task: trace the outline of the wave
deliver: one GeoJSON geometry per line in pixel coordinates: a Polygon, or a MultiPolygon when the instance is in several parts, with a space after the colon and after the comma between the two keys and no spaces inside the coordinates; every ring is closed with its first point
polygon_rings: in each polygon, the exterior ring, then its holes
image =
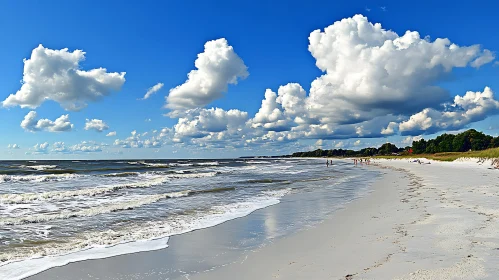
{"type": "Polygon", "coordinates": [[[123,172],[119,173],[114,173],[104,174],[100,176],[107,177],[124,177],[137,176],[142,173],[136,172],[123,172]]]}
{"type": "Polygon", "coordinates": [[[155,168],[161,169],[163,168],[167,168],[171,167],[168,165],[162,164],[160,165],[146,165],[138,166],[118,167],[106,167],[100,168],[86,169],[79,171],[82,172],[97,172],[116,171],[137,170],[145,170],[155,168]]]}
{"type": "Polygon", "coordinates": [[[219,162],[215,161],[213,162],[201,162],[195,163],[195,165],[202,166],[215,166],[219,165],[219,162]]]}
{"type": "MultiPolygon", "coordinates": [[[[196,178],[213,177],[222,173],[218,172],[213,171],[213,172],[193,173],[178,173],[166,175],[165,176],[172,179],[189,179],[196,178]]],[[[156,172],[150,172],[153,174],[156,172]]]]}
{"type": "Polygon", "coordinates": [[[9,247],[12,249],[0,253],[0,278],[21,279],[42,271],[51,267],[88,259],[95,259],[148,250],[152,245],[155,249],[166,248],[168,237],[204,228],[212,227],[227,221],[248,215],[254,211],[263,208],[279,203],[281,197],[288,193],[292,189],[282,189],[284,190],[269,191],[245,201],[233,203],[221,206],[213,206],[207,211],[187,216],[176,216],[160,221],[151,221],[128,225],[121,229],[81,233],[76,236],[42,243],[35,246],[25,246],[9,247]],[[166,238],[165,242],[160,242],[162,238],[166,238]],[[42,258],[48,256],[51,258],[42,258]]]}
{"type": "Polygon", "coordinates": [[[183,167],[194,166],[194,164],[192,163],[171,163],[170,166],[175,167],[183,167]]]}
{"type": "Polygon", "coordinates": [[[32,165],[30,166],[22,165],[21,168],[25,168],[32,169],[40,171],[49,169],[53,169],[57,168],[57,165],[32,165]]]}
{"type": "Polygon", "coordinates": [[[43,168],[28,170],[24,169],[10,170],[0,170],[0,175],[22,175],[41,174],[39,173],[46,174],[82,174],[94,172],[99,172],[103,173],[105,172],[135,170],[143,170],[158,169],[169,168],[170,166],[163,164],[159,165],[143,165],[139,166],[117,167],[108,167],[96,168],[74,169],[69,168],[67,169],[43,169],[43,168]]]}
{"type": "Polygon", "coordinates": [[[289,182],[288,180],[276,179],[257,179],[255,180],[247,180],[242,182],[245,183],[249,183],[251,184],[256,183],[254,184],[263,183],[276,183],[289,182]]]}
{"type": "Polygon", "coordinates": [[[233,187],[223,187],[204,190],[189,190],[153,195],[145,195],[140,198],[117,203],[93,207],[77,211],[63,211],[57,214],[32,214],[28,216],[11,218],[0,218],[0,225],[19,225],[24,224],[45,222],[55,220],[66,219],[78,217],[87,217],[110,213],[125,210],[130,210],[166,199],[184,197],[197,194],[223,192],[234,190],[236,189],[233,187]]]}
{"type": "Polygon", "coordinates": [[[142,163],[143,165],[152,167],[167,168],[171,166],[169,164],[159,163],[144,163],[146,162],[142,163]]]}
{"type": "Polygon", "coordinates": [[[73,197],[82,196],[94,196],[118,191],[123,189],[146,188],[163,184],[172,179],[189,178],[196,178],[217,176],[218,172],[208,172],[204,173],[184,174],[175,174],[160,176],[151,180],[138,182],[133,182],[107,186],[108,187],[99,187],[65,191],[55,191],[40,193],[5,194],[0,194],[0,203],[9,204],[27,203],[34,201],[61,200],[73,197]]]}
{"type": "Polygon", "coordinates": [[[245,163],[252,164],[268,164],[271,162],[267,161],[261,161],[251,160],[247,160],[249,161],[245,161],[245,163]]]}
{"type": "Polygon", "coordinates": [[[127,162],[128,164],[133,165],[141,165],[155,167],[163,167],[167,168],[170,167],[170,164],[162,163],[148,163],[144,161],[139,161],[137,162],[127,162]]]}
{"type": "Polygon", "coordinates": [[[69,180],[77,178],[84,176],[85,175],[69,174],[54,174],[52,175],[0,175],[0,183],[3,182],[41,182],[60,181],[69,180]]]}

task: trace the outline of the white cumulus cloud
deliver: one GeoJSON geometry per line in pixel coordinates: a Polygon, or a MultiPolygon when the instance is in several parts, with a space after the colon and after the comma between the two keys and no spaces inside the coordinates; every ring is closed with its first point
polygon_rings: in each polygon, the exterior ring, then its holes
{"type": "Polygon", "coordinates": [[[106,136],[110,137],[115,136],[116,136],[116,131],[111,131],[113,132],[109,132],[106,136]]]}
{"type": "Polygon", "coordinates": [[[434,109],[449,101],[449,93],[437,84],[444,79],[456,68],[471,67],[479,67],[490,62],[495,58],[493,53],[477,45],[467,46],[459,46],[446,39],[439,38],[432,40],[427,37],[422,38],[418,32],[408,31],[401,36],[392,31],[383,29],[379,23],[372,24],[362,14],[336,22],[322,30],[315,30],[309,36],[309,50],[316,61],[317,67],[325,73],[313,81],[308,95],[299,84],[290,83],[279,88],[278,95],[268,88],[261,107],[251,122],[251,127],[271,131],[288,133],[288,138],[340,139],[355,137],[375,137],[392,135],[398,133],[398,123],[409,116],[427,108],[434,109]]]}
{"type": "Polygon", "coordinates": [[[157,148],[161,147],[166,144],[170,144],[172,136],[171,129],[167,128],[163,128],[160,132],[154,131],[150,137],[145,137],[150,135],[146,132],[141,134],[136,131],[137,130],[132,131],[130,136],[125,139],[116,139],[112,145],[119,146],[122,148],[157,148]]]}
{"type": "Polygon", "coordinates": [[[362,14],[336,22],[322,31],[317,29],[310,34],[309,50],[315,59],[317,67],[326,73],[314,81],[307,101],[312,114],[325,118],[330,122],[339,123],[357,123],[374,117],[389,114],[409,114],[427,107],[437,106],[448,99],[448,93],[436,84],[455,68],[460,68],[468,66],[478,67],[493,60],[494,56],[489,50],[481,50],[479,45],[466,46],[462,47],[452,43],[449,39],[438,38],[432,42],[428,37],[422,38],[417,31],[408,31],[401,36],[392,31],[383,29],[380,23],[372,24],[362,14]]]}
{"type": "Polygon", "coordinates": [[[102,150],[102,145],[97,144],[93,141],[82,141],[82,142],[74,145],[68,146],[63,142],[53,142],[51,152],[53,153],[62,154],[60,153],[67,154],[84,153],[101,152],[102,150]]]}
{"type": "Polygon", "coordinates": [[[224,92],[227,92],[229,84],[237,84],[238,80],[246,78],[249,75],[246,66],[243,61],[235,52],[232,46],[230,46],[225,38],[222,38],[217,40],[209,41],[204,45],[204,52],[200,53],[195,62],[196,69],[189,72],[187,81],[183,84],[171,89],[166,99],[167,103],[164,107],[174,110],[173,115],[180,113],[183,110],[203,107],[215,100],[220,98],[224,92]]]}
{"type": "Polygon", "coordinates": [[[35,144],[32,148],[30,148],[28,152],[25,153],[29,155],[32,154],[47,154],[48,152],[49,143],[47,142],[43,142],[45,143],[39,143],[35,144]]]}
{"type": "Polygon", "coordinates": [[[8,149],[20,149],[20,146],[17,144],[8,144],[8,149]]]}
{"type": "Polygon", "coordinates": [[[52,100],[59,103],[65,110],[76,111],[86,107],[89,102],[97,101],[103,97],[108,96],[111,92],[120,90],[125,81],[125,72],[117,73],[108,73],[105,68],[97,68],[86,71],[81,69],[80,64],[85,58],[85,52],[78,50],[71,52],[66,48],[59,50],[51,50],[40,45],[32,51],[31,58],[24,60],[24,68],[21,88],[14,94],[9,95],[2,103],[5,107],[18,105],[22,107],[35,108],[39,107],[42,103],[48,100],[52,100]]]}
{"type": "Polygon", "coordinates": [[[73,127],[69,119],[69,115],[63,115],[58,118],[54,121],[47,119],[37,119],[37,113],[34,111],[30,111],[24,118],[20,125],[24,130],[32,132],[38,131],[59,132],[71,131],[73,127]]]}
{"type": "Polygon", "coordinates": [[[492,115],[499,114],[499,101],[495,99],[493,91],[489,87],[485,87],[485,89],[481,92],[468,91],[464,96],[455,96],[453,104],[443,104],[442,108],[438,110],[431,108],[427,108],[413,115],[407,120],[399,124],[399,129],[403,135],[415,135],[433,133],[443,130],[457,130],[463,128],[469,124],[475,122],[480,121],[492,115]]]}
{"type": "Polygon", "coordinates": [[[102,132],[105,130],[109,129],[109,127],[103,120],[95,119],[86,119],[86,121],[84,129],[87,130],[94,130],[98,132],[102,132]]]}
{"type": "Polygon", "coordinates": [[[240,128],[241,130],[248,118],[247,112],[245,112],[233,109],[228,111],[218,108],[212,108],[210,109],[202,109],[190,110],[187,116],[179,119],[177,124],[174,127],[176,139],[189,138],[201,138],[207,136],[218,138],[225,137],[229,135],[235,134],[240,128]]]}

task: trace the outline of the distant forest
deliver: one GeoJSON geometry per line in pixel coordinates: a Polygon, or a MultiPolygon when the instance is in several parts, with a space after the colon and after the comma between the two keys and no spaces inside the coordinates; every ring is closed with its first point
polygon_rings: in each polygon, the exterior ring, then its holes
{"type": "Polygon", "coordinates": [[[442,134],[434,139],[413,141],[412,146],[400,148],[390,143],[386,143],[377,148],[366,148],[356,151],[352,150],[338,149],[325,150],[319,149],[313,151],[303,152],[296,152],[290,156],[295,157],[363,157],[379,155],[406,154],[431,154],[445,152],[461,152],[482,150],[499,147],[499,137],[493,137],[472,129],[463,132],[458,134],[442,134]]]}

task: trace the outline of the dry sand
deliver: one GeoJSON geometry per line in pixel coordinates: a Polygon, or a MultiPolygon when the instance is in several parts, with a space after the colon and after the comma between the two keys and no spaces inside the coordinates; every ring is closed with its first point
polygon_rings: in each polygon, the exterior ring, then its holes
{"type": "Polygon", "coordinates": [[[499,279],[499,172],[470,161],[450,163],[432,162],[428,164],[411,163],[406,160],[378,160],[372,168],[383,168],[385,175],[373,187],[373,193],[352,203],[318,226],[279,240],[272,244],[243,257],[239,262],[210,271],[190,276],[190,280],[211,279],[499,279]]]}

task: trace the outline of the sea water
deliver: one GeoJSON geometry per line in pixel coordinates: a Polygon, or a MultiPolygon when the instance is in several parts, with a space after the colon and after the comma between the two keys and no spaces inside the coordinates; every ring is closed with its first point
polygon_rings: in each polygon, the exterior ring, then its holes
{"type": "MultiPolygon", "coordinates": [[[[76,261],[158,249],[168,247],[168,237],[207,227],[215,226],[226,221],[247,215],[256,210],[279,203],[286,196],[293,197],[293,203],[300,203],[300,197],[306,200],[320,195],[322,204],[309,213],[294,213],[301,218],[291,222],[281,221],[272,238],[290,233],[318,222],[340,206],[368,191],[368,184],[377,174],[374,170],[354,167],[350,162],[335,161],[334,166],[326,167],[324,159],[229,159],[225,160],[144,160],[122,161],[0,161],[0,279],[19,279],[52,267],[76,261]]],[[[295,212],[306,208],[294,207],[295,212]]]]}

